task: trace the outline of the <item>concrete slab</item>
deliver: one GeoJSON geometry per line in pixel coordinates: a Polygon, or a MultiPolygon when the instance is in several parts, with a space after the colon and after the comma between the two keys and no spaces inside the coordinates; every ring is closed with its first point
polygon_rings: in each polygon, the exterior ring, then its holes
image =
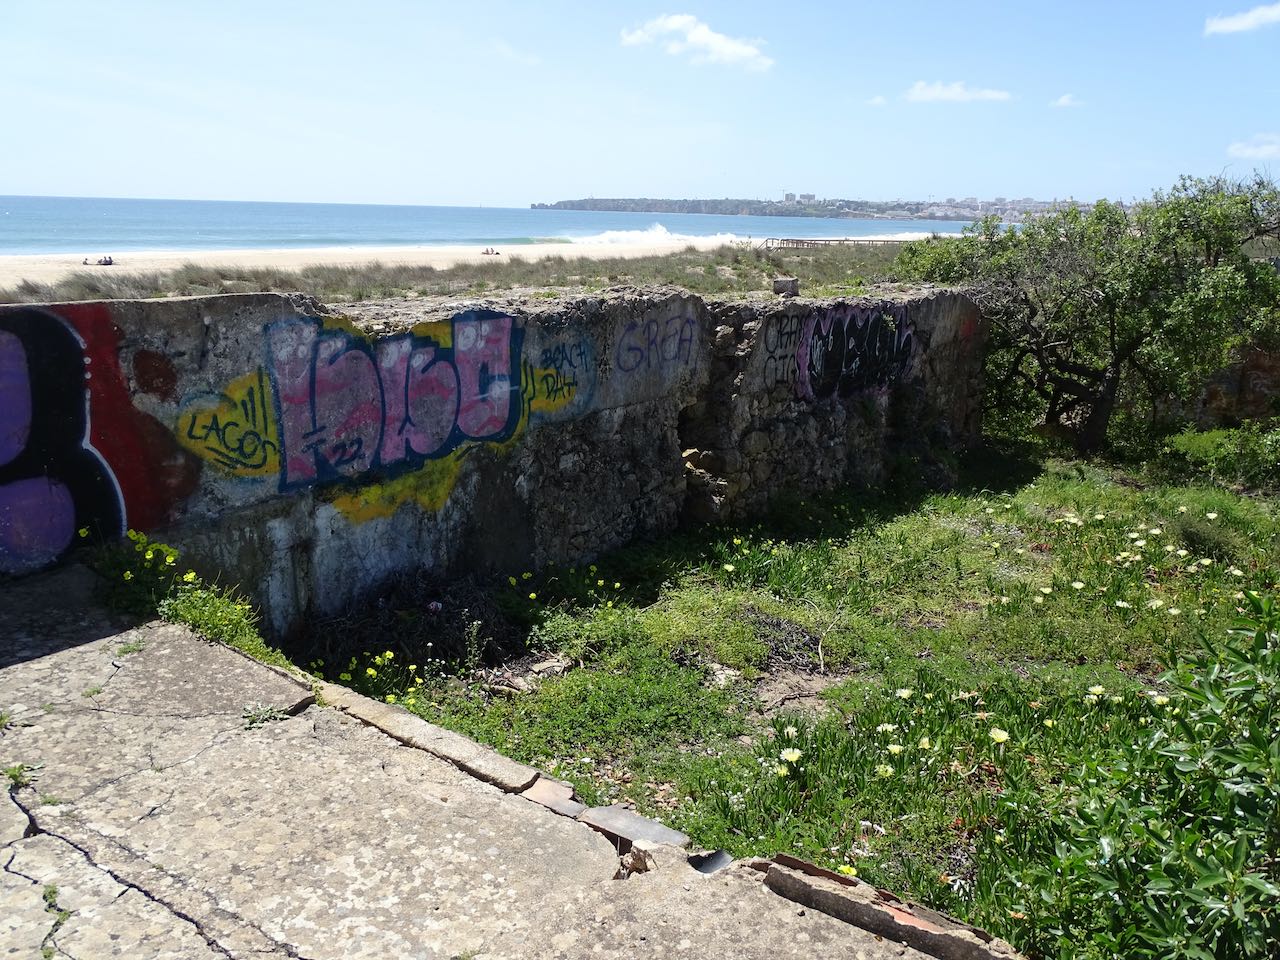
{"type": "Polygon", "coordinates": [[[657,844],[685,847],[690,843],[690,838],[686,835],[619,805],[588,808],[576,818],[609,837],[622,852],[626,852],[635,841],[642,840],[657,844]]]}
{"type": "MultiPolygon", "coordinates": [[[[29,622],[22,647],[0,653],[0,708],[17,717],[0,738],[0,762],[32,765],[34,782],[11,793],[0,821],[0,935],[13,956],[38,955],[51,944],[45,887],[56,885],[58,906],[73,911],[56,932],[55,956],[284,958],[331,960],[454,957],[663,957],[694,951],[713,957],[808,957],[818,951],[870,958],[920,956],[771,893],[758,872],[732,867],[704,877],[673,852],[646,873],[621,881],[615,844],[589,826],[480,780],[428,751],[437,738],[370,700],[356,705],[395,731],[392,736],[339,710],[310,706],[307,688],[172,625],[146,624],[118,634],[71,606],[50,611],[44,628],[29,622]]],[[[9,603],[9,586],[0,591],[0,637],[7,637],[32,604],[30,596],[9,603]]],[[[522,771],[511,782],[526,790],[522,771]]]]}

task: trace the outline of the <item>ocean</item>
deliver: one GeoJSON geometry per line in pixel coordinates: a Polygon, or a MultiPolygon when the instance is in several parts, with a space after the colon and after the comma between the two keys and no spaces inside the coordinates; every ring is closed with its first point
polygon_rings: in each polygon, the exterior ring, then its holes
{"type": "Polygon", "coordinates": [[[814,218],[635,213],[501,208],[7,196],[0,196],[0,254],[72,253],[90,257],[127,251],[314,248],[339,246],[512,245],[542,242],[644,244],[712,237],[731,241],[772,237],[835,238],[926,232],[957,233],[967,224],[957,221],[814,218]]]}

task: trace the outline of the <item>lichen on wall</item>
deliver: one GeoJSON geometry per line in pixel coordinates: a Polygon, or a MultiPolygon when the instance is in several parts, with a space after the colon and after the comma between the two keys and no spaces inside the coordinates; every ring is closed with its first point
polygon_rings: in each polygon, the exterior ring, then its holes
{"type": "Polygon", "coordinates": [[[196,565],[241,585],[260,600],[274,629],[284,632],[306,612],[334,613],[399,572],[501,569],[581,560],[681,523],[750,514],[778,494],[883,480],[886,450],[955,447],[976,436],[981,367],[981,327],[972,303],[943,291],[837,301],[706,302],[683,291],[618,289],[602,296],[531,302],[450,303],[437,300],[351,306],[344,315],[302,296],[253,295],[0,308],[0,573],[21,574],[55,563],[79,542],[114,538],[130,527],[148,530],[181,546],[196,565]]]}

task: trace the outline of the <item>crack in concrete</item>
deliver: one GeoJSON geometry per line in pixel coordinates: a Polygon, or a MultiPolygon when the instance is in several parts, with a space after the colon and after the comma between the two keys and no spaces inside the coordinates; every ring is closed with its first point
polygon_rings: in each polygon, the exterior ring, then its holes
{"type": "MultiPolygon", "coordinates": [[[[160,895],[129,879],[120,872],[95,861],[91,853],[71,838],[39,825],[31,812],[14,796],[13,801],[23,810],[39,835],[47,835],[66,844],[80,854],[88,865],[104,873],[125,889],[116,899],[129,890],[133,890],[171,915],[189,924],[211,949],[230,960],[237,960],[235,954],[206,929],[202,921],[160,895]]],[[[244,917],[223,908],[217,908],[234,923],[254,932],[271,945],[273,950],[293,960],[310,960],[290,944],[278,940],[244,917]]],[[[100,840],[143,862],[184,889],[193,890],[187,882],[150,862],[112,838],[94,833],[100,840]]],[[[6,864],[6,871],[11,872],[6,864]]]]}

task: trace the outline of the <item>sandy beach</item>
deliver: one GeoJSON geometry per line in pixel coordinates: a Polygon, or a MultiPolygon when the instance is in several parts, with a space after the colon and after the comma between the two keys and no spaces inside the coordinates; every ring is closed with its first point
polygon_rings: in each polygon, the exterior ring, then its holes
{"type": "MultiPolygon", "coordinates": [[[[0,288],[13,287],[24,280],[50,284],[78,271],[129,273],[171,270],[187,263],[236,267],[273,267],[292,271],[313,265],[356,266],[375,262],[447,268],[459,263],[497,261],[515,257],[531,260],[551,256],[600,258],[653,256],[678,252],[691,244],[701,249],[712,249],[725,243],[722,238],[709,237],[663,243],[537,243],[499,247],[499,257],[483,255],[483,247],[454,245],[369,247],[359,246],[288,249],[209,250],[106,251],[114,258],[113,266],[99,266],[93,263],[102,253],[92,254],[88,267],[82,263],[85,255],[65,254],[0,255],[0,288]]],[[[917,239],[927,233],[862,237],[858,239],[917,239]]]]}

